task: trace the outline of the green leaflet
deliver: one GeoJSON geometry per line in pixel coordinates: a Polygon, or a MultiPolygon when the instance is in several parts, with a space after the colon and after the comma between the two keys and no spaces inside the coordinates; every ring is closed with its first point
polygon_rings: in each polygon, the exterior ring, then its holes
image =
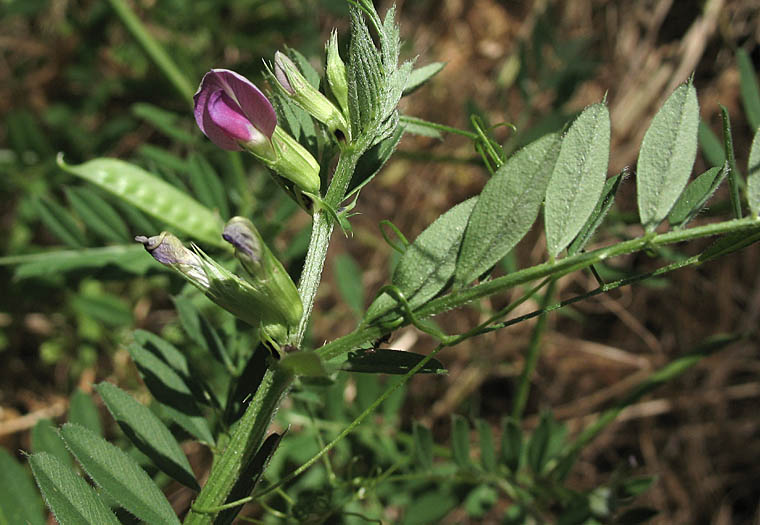
{"type": "Polygon", "coordinates": [[[454,461],[460,469],[471,469],[473,466],[470,459],[469,440],[470,426],[466,418],[457,414],[452,414],[451,419],[451,438],[452,456],[454,461]]]}
{"type": "Polygon", "coordinates": [[[747,52],[743,49],[738,49],[736,58],[740,76],[740,91],[744,109],[751,127],[756,130],[760,127],[760,89],[752,62],[747,52]]]}
{"type": "Polygon", "coordinates": [[[562,140],[560,151],[547,187],[545,207],[545,227],[549,254],[553,257],[569,245],[584,225],[594,209],[604,186],[609,157],[610,125],[608,108],[602,102],[586,108],[573,123],[562,140]]]}
{"type": "Polygon", "coordinates": [[[58,161],[59,166],[67,172],[89,181],[118,197],[132,204],[139,209],[197,240],[217,246],[226,246],[221,237],[222,223],[216,214],[180,190],[135,165],[117,159],[99,158],[75,166],[66,164],[60,155],[58,161]]]}
{"type": "Polygon", "coordinates": [[[429,470],[433,467],[433,440],[431,430],[427,427],[415,421],[413,424],[413,432],[415,456],[417,460],[424,469],[429,470]]]}
{"type": "Polygon", "coordinates": [[[517,421],[510,417],[502,420],[502,438],[500,454],[500,463],[504,464],[512,473],[516,473],[520,466],[523,453],[523,436],[522,431],[517,421]]]}
{"type": "Polygon", "coordinates": [[[497,460],[491,428],[488,422],[482,419],[477,419],[476,424],[479,436],[480,446],[480,458],[483,469],[488,472],[497,472],[497,460]]]}
{"type": "MultiPolygon", "coordinates": [[[[455,206],[442,215],[417,237],[413,243],[408,246],[393,274],[392,282],[404,295],[412,308],[420,306],[443,290],[454,275],[457,257],[468,220],[478,198],[473,197],[455,206]]],[[[365,318],[371,320],[384,315],[396,306],[396,300],[387,294],[382,294],[370,305],[365,318]]]]}
{"type": "Polygon", "coordinates": [[[466,228],[454,275],[454,288],[461,288],[491,268],[511,250],[527,233],[537,218],[554,164],[559,153],[560,140],[558,134],[549,134],[520,150],[503,164],[485,186],[475,205],[466,228]]]}
{"type": "Polygon", "coordinates": [[[57,426],[49,419],[39,419],[33,428],[31,434],[31,449],[33,453],[45,452],[53,456],[65,465],[71,465],[73,460],[57,430],[57,426]]]}
{"type": "MultiPolygon", "coordinates": [[[[360,373],[387,374],[399,375],[407,373],[422,360],[426,358],[424,355],[412,352],[390,349],[357,349],[357,350],[346,353],[331,361],[330,365],[345,371],[360,373]]],[[[446,373],[446,369],[440,361],[432,358],[416,373],[420,374],[425,373],[446,373]]]]}
{"type": "Polygon", "coordinates": [[[150,351],[137,344],[127,346],[130,354],[135,362],[142,377],[151,394],[159,401],[169,417],[189,433],[201,441],[212,444],[214,440],[207,422],[201,413],[192,392],[185,379],[181,376],[168,364],[150,351]]]}
{"type": "Polygon", "coordinates": [[[151,268],[160,267],[154,259],[145,256],[145,251],[143,246],[133,245],[118,245],[99,248],[86,248],[75,250],[60,250],[24,255],[4,257],[0,258],[0,265],[18,265],[14,274],[14,279],[20,280],[26,278],[55,274],[84,269],[94,269],[110,265],[114,265],[129,273],[141,275],[151,268]]]}
{"type": "Polygon", "coordinates": [[[688,185],[674,205],[668,217],[669,223],[674,227],[682,227],[691,220],[694,216],[700,212],[706,203],[714,193],[725,177],[726,171],[719,167],[713,167],[700,175],[688,185]]]}
{"type": "Polygon", "coordinates": [[[164,424],[151,410],[140,403],[127,393],[111,383],[104,382],[99,384],[96,388],[112,416],[133,444],[141,451],[153,460],[157,467],[171,477],[194,490],[200,489],[187,459],[175,438],[164,424]]]}
{"type": "Polygon", "coordinates": [[[86,472],[107,494],[140,520],[157,525],[167,524],[171,525],[180,523],[167,499],[149,476],[135,461],[119,448],[84,427],[67,422],[61,429],[62,436],[86,472]]]}
{"type": "Polygon", "coordinates": [[[444,68],[445,64],[441,62],[434,62],[413,70],[409,75],[406,85],[403,91],[403,95],[405,96],[413,92],[427,82],[444,68]]]}
{"type": "Polygon", "coordinates": [[[688,82],[678,87],[670,96],[655,116],[643,139],[637,163],[637,180],[638,206],[641,223],[649,231],[653,231],[662,220],[666,217],[687,183],[696,157],[699,110],[696,91],[692,83],[688,82]]]}
{"type": "Polygon", "coordinates": [[[123,243],[130,240],[129,232],[127,226],[112,206],[91,189],[82,187],[67,187],[63,189],[71,205],[78,215],[91,231],[95,232],[102,239],[107,242],[123,243]]]}
{"type": "Polygon", "coordinates": [[[54,457],[43,452],[31,455],[29,461],[36,481],[48,506],[55,516],[60,525],[120,525],[118,520],[91,486],[83,479],[54,457]]]}
{"type": "Polygon", "coordinates": [[[568,255],[574,255],[584,248],[602,222],[607,213],[613,204],[616,193],[621,183],[628,174],[624,171],[606,180],[600,197],[592,213],[576,237],[568,248],[568,255]]]}
{"type": "Polygon", "coordinates": [[[55,201],[43,197],[32,200],[33,205],[44,225],[59,239],[65,244],[73,248],[82,248],[87,242],[83,232],[76,220],[69,211],[55,201]]]}
{"type": "Polygon", "coordinates": [[[0,525],[26,524],[31,525],[44,525],[46,521],[43,512],[43,503],[25,467],[16,460],[12,455],[3,448],[0,451],[0,494],[0,525]]]}
{"type": "Polygon", "coordinates": [[[750,209],[756,218],[760,212],[760,129],[758,129],[754,136],[750,151],[748,165],[747,197],[750,209]]]}
{"type": "Polygon", "coordinates": [[[91,396],[79,389],[78,388],[70,398],[68,421],[83,426],[97,435],[102,436],[103,431],[98,410],[93,401],[91,396]]]}
{"type": "Polygon", "coordinates": [[[364,309],[364,289],[362,285],[362,273],[361,269],[351,255],[347,253],[337,255],[334,266],[334,274],[337,284],[338,290],[343,299],[354,312],[360,317],[364,309]]]}

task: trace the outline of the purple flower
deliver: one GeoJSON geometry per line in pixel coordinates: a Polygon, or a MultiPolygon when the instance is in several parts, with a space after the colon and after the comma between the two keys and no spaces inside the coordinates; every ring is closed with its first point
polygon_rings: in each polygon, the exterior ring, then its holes
{"type": "Polygon", "coordinates": [[[255,149],[265,144],[267,149],[278,121],[273,107],[267,98],[257,87],[244,77],[235,72],[224,69],[214,69],[205,74],[198,90],[194,96],[194,114],[198,126],[209,139],[220,148],[227,150],[241,150],[245,144],[246,149],[255,149]]]}

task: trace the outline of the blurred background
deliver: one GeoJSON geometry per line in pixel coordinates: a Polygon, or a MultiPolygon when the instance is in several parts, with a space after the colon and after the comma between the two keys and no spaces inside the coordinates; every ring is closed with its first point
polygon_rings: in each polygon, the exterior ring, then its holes
{"type": "MultiPolygon", "coordinates": [[[[251,160],[215,151],[195,127],[188,102],[148,57],[107,2],[80,0],[0,0],[0,360],[0,445],[13,452],[30,449],[30,431],[40,419],[62,420],[73,392],[92,392],[92,383],[107,379],[139,392],[141,385],[123,344],[135,327],[156,332],[180,345],[184,339],[170,295],[181,292],[182,285],[138,256],[92,268],[51,269],[28,254],[122,244],[161,225],[130,216],[127,230],[92,225],[81,203],[91,196],[55,165],[57,151],[71,164],[106,155],[136,161],[204,198],[203,169],[213,169],[228,190],[226,211],[254,216],[292,271],[298,273],[308,239],[308,217],[288,201],[251,160]]],[[[564,124],[586,106],[607,97],[612,121],[611,175],[635,164],[642,136],[658,107],[676,86],[693,74],[704,124],[695,173],[722,162],[709,142],[720,136],[720,104],[731,114],[738,166],[745,167],[753,132],[742,107],[736,53],[742,48],[760,71],[760,8],[754,0],[501,1],[489,0],[398,0],[404,55],[422,65],[440,60],[447,67],[427,85],[402,101],[403,113],[466,129],[473,113],[482,117],[507,153],[564,124]]],[[[756,344],[745,342],[727,348],[628,410],[585,451],[572,477],[576,488],[590,488],[608,479],[622,463],[636,473],[659,476],[642,500],[662,513],[652,523],[760,524],[760,358],[756,344]]],[[[527,426],[537,424],[539,411],[549,409],[573,431],[588,423],[609,402],[656,369],[715,333],[757,330],[760,314],[759,246],[752,246],[729,257],[579,302],[551,316],[527,409],[527,426]]],[[[349,332],[378,289],[388,281],[393,255],[378,230],[378,221],[388,218],[411,240],[446,209],[479,191],[488,179],[469,141],[449,134],[442,139],[408,136],[395,156],[361,196],[352,239],[335,234],[316,307],[311,340],[318,343],[349,332]]],[[[193,84],[210,68],[228,67],[260,83],[263,62],[285,46],[300,50],[317,67],[331,27],[338,27],[345,45],[348,13],[341,0],[197,0],[134,0],[128,3],[193,84]]],[[[466,342],[441,354],[448,376],[414,378],[403,401],[402,426],[414,419],[432,426],[437,441],[446,442],[451,412],[485,419],[495,426],[508,411],[534,323],[528,322],[466,342]]],[[[634,182],[629,177],[594,244],[638,236],[634,182]]],[[[543,262],[546,257],[541,228],[535,228],[498,272],[543,262]]],[[[612,280],[655,267],[657,260],[639,254],[611,261],[599,271],[612,280]]],[[[389,346],[426,353],[434,342],[411,327],[394,334],[389,346]]],[[[448,332],[461,332],[482,320],[477,307],[444,315],[440,322],[448,332]]],[[[590,273],[565,276],[557,288],[560,299],[597,287],[590,273]]],[[[697,223],[727,212],[727,196],[719,192],[697,223]]],[[[455,511],[445,518],[449,524],[472,519],[455,511]]],[[[130,213],[102,195],[119,216],[130,213]]],[[[674,249],[688,255],[704,244],[674,249]]],[[[528,302],[515,315],[537,308],[528,302]]],[[[384,0],[378,6],[381,13],[392,4],[384,0]]],[[[209,460],[197,451],[197,465],[209,460]]],[[[495,307],[509,298],[493,298],[495,307]]]]}

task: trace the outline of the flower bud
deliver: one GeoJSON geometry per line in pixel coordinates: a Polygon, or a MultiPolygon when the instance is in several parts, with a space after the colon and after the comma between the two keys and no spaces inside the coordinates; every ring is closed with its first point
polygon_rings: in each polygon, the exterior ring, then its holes
{"type": "Polygon", "coordinates": [[[290,277],[278,259],[274,257],[251,221],[243,217],[238,216],[229,220],[224,229],[222,237],[235,248],[235,254],[246,272],[250,284],[269,298],[271,307],[281,316],[289,326],[296,326],[300,321],[303,311],[302,305],[298,291],[290,277]]]}
{"type": "Polygon", "coordinates": [[[196,122],[203,133],[216,145],[225,150],[245,150],[251,153],[274,171],[308,193],[318,194],[320,188],[319,165],[309,152],[277,125],[277,118],[272,104],[260,90],[244,77],[232,71],[221,69],[213,69],[205,75],[197,92],[194,96],[194,111],[196,122]]]}
{"type": "Polygon", "coordinates": [[[289,326],[295,326],[284,319],[272,306],[274,301],[265,289],[255,287],[224,268],[194,245],[188,250],[177,237],[167,232],[163,232],[159,235],[150,237],[140,236],[135,237],[157,261],[173,269],[198,288],[211,300],[240,319],[259,329],[265,337],[279,344],[287,343],[289,326]]]}
{"type": "Polygon", "coordinates": [[[335,98],[338,102],[345,116],[349,114],[347,77],[345,64],[341,58],[338,47],[337,31],[333,30],[329,41],[326,46],[326,76],[328,83],[335,98]]]}
{"type": "Polygon", "coordinates": [[[274,75],[281,88],[292,100],[316,119],[325,124],[332,133],[339,131],[344,137],[349,138],[349,128],[343,113],[323,94],[309,83],[289,57],[277,51],[274,60],[274,75]]]}

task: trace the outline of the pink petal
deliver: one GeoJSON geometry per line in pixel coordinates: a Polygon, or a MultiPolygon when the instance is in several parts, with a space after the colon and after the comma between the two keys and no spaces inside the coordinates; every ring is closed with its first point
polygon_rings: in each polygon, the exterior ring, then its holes
{"type": "Polygon", "coordinates": [[[252,125],[234,100],[223,91],[219,90],[210,94],[206,102],[203,118],[206,135],[219,147],[229,150],[241,150],[239,142],[247,142],[258,139],[260,134],[252,125]]]}
{"type": "Polygon", "coordinates": [[[277,118],[273,106],[264,94],[252,83],[244,77],[233,71],[224,69],[214,69],[208,75],[214,73],[213,82],[219,84],[230,97],[237,101],[243,113],[254,126],[268,138],[271,138],[277,123],[277,118]]]}

